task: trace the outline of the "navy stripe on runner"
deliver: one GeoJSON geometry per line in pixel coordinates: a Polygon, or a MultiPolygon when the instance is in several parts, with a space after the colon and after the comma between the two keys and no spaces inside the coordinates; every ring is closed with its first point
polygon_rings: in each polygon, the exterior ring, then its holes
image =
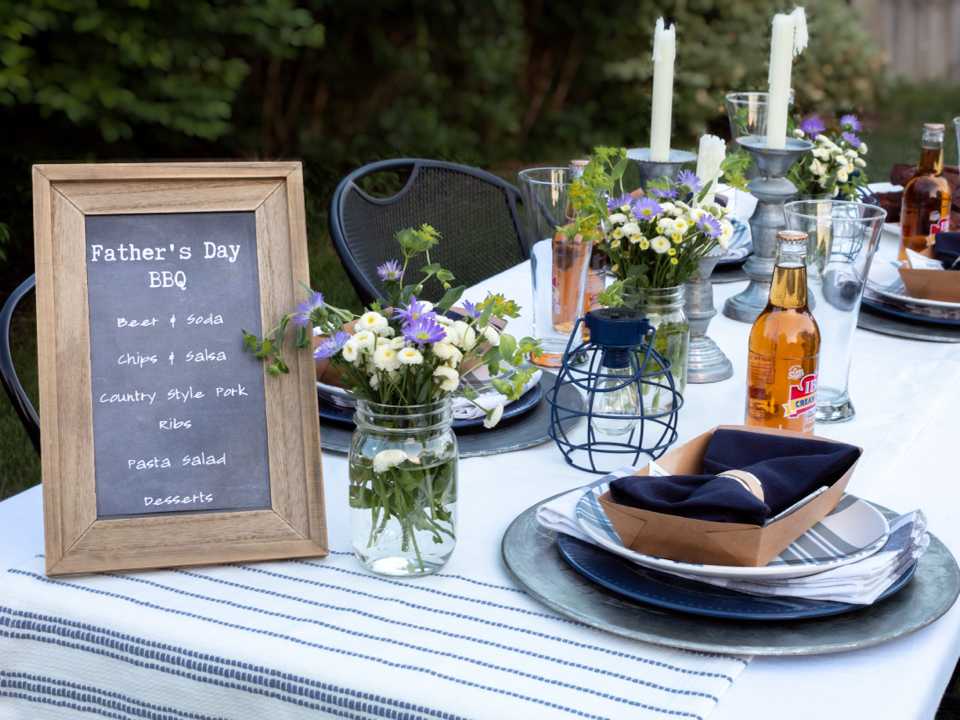
{"type": "MultiPolygon", "coordinates": [[[[732,683],[734,678],[721,674],[692,670],[649,659],[644,657],[602,647],[583,643],[570,639],[461,613],[422,605],[398,598],[373,594],[352,588],[266,570],[260,567],[238,565],[234,568],[322,588],[334,589],[348,593],[381,601],[395,603],[416,609],[453,617],[539,637],[574,646],[641,662],[686,674],[691,674],[725,679],[732,683]]],[[[730,656],[677,649],[675,652],[696,657],[714,658],[740,662],[746,667],[750,661],[738,656],[730,656]]]]}
{"type": "MultiPolygon", "coordinates": [[[[271,611],[256,606],[244,605],[232,601],[192,592],[132,576],[116,575],[117,579],[145,584],[180,595],[296,622],[311,624],[345,634],[403,647],[425,653],[442,656],[485,667],[489,669],[516,675],[548,684],[557,685],[589,694],[599,695],[615,701],[633,705],[634,701],[614,696],[595,690],[561,682],[516,669],[493,664],[479,659],[425,647],[387,637],[383,637],[346,628],[313,618],[308,618],[271,611]]],[[[606,671],[582,666],[576,666],[616,678],[625,680],[654,689],[674,694],[703,697],[717,702],[720,698],[703,692],[671,688],[637,678],[631,678],[606,671]]],[[[275,596],[323,606],[323,604],[309,601],[227,581],[219,580],[220,583],[237,588],[256,591],[275,596]]],[[[183,574],[201,578],[205,576],[179,571],[183,574]]],[[[544,659],[550,659],[536,653],[526,653],[544,659]]],[[[414,626],[397,621],[396,624],[413,628],[414,626]]],[[[576,665],[565,661],[559,661],[567,665],[576,665]]]]}
{"type": "MultiPolygon", "coordinates": [[[[529,650],[499,643],[489,640],[422,625],[417,625],[375,614],[356,608],[331,604],[265,589],[241,584],[185,570],[174,570],[174,572],[212,582],[327,609],[355,614],[367,618],[420,631],[432,633],[533,657],[555,663],[627,681],[647,685],[647,681],[642,680],[618,673],[529,650]]],[[[638,658],[649,664],[657,665],[665,669],[684,672],[691,675],[724,679],[732,683],[732,678],[723,674],[689,670],[671,666],[644,658],[638,658]]],[[[545,638],[542,633],[528,632],[545,638]]],[[[714,696],[704,695],[715,700],[714,696]]],[[[579,643],[573,643],[582,647],[579,643]]]]}
{"type": "Polygon", "coordinates": [[[0,636],[44,642],[111,658],[142,668],[156,670],[195,681],[243,691],[357,720],[366,718],[339,709],[344,707],[379,717],[402,718],[406,720],[427,720],[422,715],[410,716],[411,711],[446,720],[464,720],[459,716],[357,690],[347,690],[275,670],[171,646],[60,618],[0,608],[4,611],[32,619],[18,621],[0,617],[0,625],[84,641],[102,647],[95,647],[48,637],[0,630],[0,636]],[[338,706],[332,707],[303,701],[304,697],[338,706]],[[184,671],[183,667],[220,677],[211,677],[184,671]],[[263,673],[271,677],[259,677],[252,673],[263,673]],[[166,655],[158,649],[182,656],[166,655]],[[157,662],[146,662],[137,658],[147,658],[157,662]],[[118,638],[127,642],[119,643],[111,638],[118,638]],[[338,698],[335,693],[349,696],[338,698]],[[43,621],[47,626],[31,620],[43,621]],[[235,682],[223,681],[221,677],[235,682]]]}
{"type": "Polygon", "coordinates": [[[16,673],[0,670],[0,689],[11,689],[41,697],[59,697],[125,712],[135,717],[151,720],[181,720],[185,718],[192,720],[227,720],[203,714],[199,714],[144,702],[128,696],[94,687],[25,673],[16,673]]]}
{"type": "MultiPolygon", "coordinates": [[[[213,618],[208,618],[187,611],[164,607],[145,601],[102,590],[56,581],[40,575],[16,569],[16,573],[33,578],[41,582],[57,585],[117,599],[164,612],[196,619],[200,621],[253,633],[272,637],[336,654],[340,654],[378,663],[389,667],[423,673],[440,679],[494,693],[509,696],[524,701],[599,720],[598,716],[586,713],[546,700],[460,678],[430,669],[396,662],[383,658],[340,648],[334,648],[310,642],[291,636],[260,629],[247,627],[213,618]]],[[[699,717],[694,714],[680,711],[674,711],[640,702],[623,699],[611,698],[619,702],[623,702],[633,706],[658,712],[689,717],[699,717]]],[[[573,689],[578,689],[566,683],[556,682],[552,683],[573,689]]],[[[173,590],[188,595],[186,591],[173,590]]]]}

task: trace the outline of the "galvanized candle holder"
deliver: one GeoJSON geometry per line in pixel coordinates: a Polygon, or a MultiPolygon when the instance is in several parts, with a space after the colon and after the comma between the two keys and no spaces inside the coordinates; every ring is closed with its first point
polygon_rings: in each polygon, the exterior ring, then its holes
{"type": "Polygon", "coordinates": [[[680,169],[683,164],[696,161],[697,156],[693,152],[682,151],[671,149],[669,161],[656,161],[650,160],[650,148],[636,148],[627,150],[627,157],[636,161],[640,172],[640,186],[646,193],[648,182],[666,176],[672,183],[676,183],[680,169]]]}
{"type": "Polygon", "coordinates": [[[576,324],[584,323],[590,334],[590,340],[573,347],[572,338],[577,336],[576,328],[571,337],[556,382],[547,395],[551,410],[550,436],[558,445],[568,464],[587,472],[606,473],[624,466],[639,463],[642,453],[657,459],[677,438],[677,413],[683,402],[682,396],[676,391],[670,362],[652,349],[656,332],[641,311],[630,308],[604,308],[590,312],[576,324]],[[565,386],[572,386],[586,395],[584,408],[563,406],[559,393],[565,386]],[[575,441],[565,428],[573,428],[581,418],[587,418],[585,442],[575,441]],[[605,459],[612,461],[610,465],[598,466],[605,459]]]}
{"type": "Polygon", "coordinates": [[[733,374],[733,367],[731,362],[711,338],[706,336],[707,327],[717,312],[714,306],[713,292],[710,277],[722,255],[721,251],[715,255],[709,255],[700,259],[698,264],[699,276],[689,279],[685,286],[686,299],[684,308],[690,327],[690,339],[688,357],[687,382],[697,384],[717,382],[730,378],[733,374]]]}
{"type": "Polygon", "coordinates": [[[750,279],[750,283],[744,291],[726,301],[723,311],[724,315],[739,322],[753,323],[767,304],[774,267],[776,250],[776,234],[786,227],[783,205],[797,194],[797,187],[785,177],[793,163],[813,148],[813,143],[793,138],[787,138],[785,149],[775,150],[766,148],[766,137],[749,136],[737,139],[740,145],[752,155],[760,175],[749,183],[748,188],[757,199],[757,206],[749,221],[753,244],[753,253],[747,260],[743,269],[750,279]]]}

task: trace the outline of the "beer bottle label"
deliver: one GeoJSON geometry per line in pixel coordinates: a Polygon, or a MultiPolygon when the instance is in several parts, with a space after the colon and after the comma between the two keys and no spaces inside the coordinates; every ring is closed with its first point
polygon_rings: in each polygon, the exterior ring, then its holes
{"type": "Polygon", "coordinates": [[[805,375],[802,366],[798,364],[791,367],[788,373],[788,379],[797,383],[789,385],[788,401],[784,405],[784,416],[789,419],[799,417],[804,414],[815,410],[818,374],[816,371],[805,375]]]}
{"type": "Polygon", "coordinates": [[[818,369],[818,356],[803,358],[771,358],[750,351],[747,378],[748,386],[746,416],[745,421],[747,425],[769,427],[801,432],[812,433],[814,426],[818,369]]]}
{"type": "Polygon", "coordinates": [[[932,245],[935,240],[933,236],[936,233],[949,231],[950,220],[949,213],[942,217],[940,211],[934,211],[930,212],[929,225],[928,245],[932,245]]]}

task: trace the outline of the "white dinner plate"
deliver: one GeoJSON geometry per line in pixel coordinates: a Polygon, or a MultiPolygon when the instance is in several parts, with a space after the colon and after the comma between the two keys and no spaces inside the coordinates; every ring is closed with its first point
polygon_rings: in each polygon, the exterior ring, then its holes
{"type": "Polygon", "coordinates": [[[598,500],[609,488],[609,483],[604,483],[586,492],[576,504],[576,518],[582,530],[603,547],[642,566],[691,575],[729,578],[766,579],[803,577],[858,561],[875,553],[885,545],[889,536],[889,524],[882,514],[870,504],[852,495],[845,494],[834,510],[814,526],[767,565],[762,567],[725,566],[692,564],[644,555],[626,548],[620,539],[598,500]]]}

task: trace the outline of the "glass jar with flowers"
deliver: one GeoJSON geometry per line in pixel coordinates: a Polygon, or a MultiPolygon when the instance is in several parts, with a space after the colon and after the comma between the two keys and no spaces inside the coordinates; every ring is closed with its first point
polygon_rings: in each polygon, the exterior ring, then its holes
{"type": "MultiPolygon", "coordinates": [[[[734,231],[726,209],[713,202],[704,203],[712,182],[705,187],[693,172],[681,171],[676,184],[663,177],[650,183],[644,198],[624,192],[622,181],[626,160],[624,149],[596,148],[582,178],[582,186],[571,190],[575,208],[585,216],[575,230],[597,233],[601,239],[600,247],[609,255],[612,264],[611,271],[616,280],[599,298],[607,306],[627,305],[642,310],[656,331],[652,338],[653,348],[670,362],[674,385],[680,393],[685,389],[690,327],[683,312],[683,282],[698,272],[699,261],[718,245],[725,249],[734,231]]],[[[750,162],[744,153],[726,157],[720,167],[730,184],[737,187],[745,186],[742,171],[750,162]]],[[[645,409],[670,410],[660,406],[672,393],[656,393],[647,388],[644,398],[645,409]]]]}
{"type": "Polygon", "coordinates": [[[793,164],[787,176],[795,185],[802,199],[826,199],[839,197],[844,200],[858,200],[860,188],[867,187],[866,163],[862,156],[867,153],[867,145],[856,135],[863,128],[855,115],[844,115],[840,120],[839,130],[827,131],[824,122],[818,118],[810,118],[791,131],[795,137],[809,140],[816,144],[812,151],[793,164]]]}
{"type": "Polygon", "coordinates": [[[441,239],[434,229],[425,224],[420,230],[408,229],[396,234],[404,262],[390,261],[378,269],[391,305],[375,302],[359,317],[326,303],[320,293],[309,290],[309,298],[262,340],[248,335],[247,346],[264,360],[275,359],[271,366],[283,371],[280,343],[288,320],[298,326],[297,343],[301,348],[310,345],[309,325],[321,332],[313,357],[330,365],[356,403],[355,430],[349,454],[351,540],[356,556],[367,569],[384,576],[399,577],[431,574],[446,565],[457,541],[458,451],[452,424],[451,397],[460,394],[483,412],[485,427],[494,427],[504,412],[502,403],[488,409],[476,402],[478,394],[460,380],[467,371],[486,363],[495,389],[509,400],[517,399],[536,369],[520,367],[526,354],[539,354],[539,343],[530,337],[519,340],[497,330],[492,321],[518,316],[519,306],[500,295],[491,294],[477,306],[467,301],[455,308],[465,287],[451,288],[452,273],[429,261],[430,250],[441,239]],[[436,276],[447,292],[436,304],[417,299],[427,278],[436,276]],[[420,283],[401,286],[411,260],[422,254],[426,260],[420,283]],[[499,377],[502,366],[515,369],[506,379],[499,377]]]}

